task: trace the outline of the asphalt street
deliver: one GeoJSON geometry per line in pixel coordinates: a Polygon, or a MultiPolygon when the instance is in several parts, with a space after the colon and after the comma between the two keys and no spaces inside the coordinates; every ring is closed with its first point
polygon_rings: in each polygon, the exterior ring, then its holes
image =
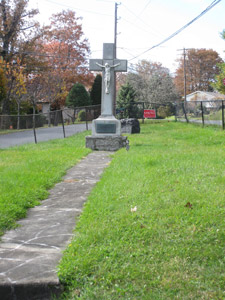
{"type": "MultiPolygon", "coordinates": [[[[20,145],[31,143],[35,143],[33,130],[24,130],[26,131],[7,133],[9,134],[0,135],[0,149],[7,148],[15,146],[20,145]]],[[[36,129],[36,133],[37,141],[38,142],[46,141],[54,139],[64,138],[62,126],[58,126],[56,127],[42,128],[36,129]]],[[[79,132],[85,131],[86,129],[86,124],[78,124],[74,125],[69,125],[65,126],[65,136],[68,137],[73,135],[79,132]]],[[[88,124],[88,128],[91,129],[91,124],[88,124]]]]}
{"type": "MultiPolygon", "coordinates": [[[[204,120],[204,123],[208,125],[213,125],[222,126],[222,121],[212,120],[204,120]]],[[[202,124],[202,120],[190,119],[188,117],[188,121],[191,123],[195,123],[202,124]]],[[[180,120],[178,121],[185,122],[187,121],[183,118],[182,119],[178,119],[180,120]]]]}

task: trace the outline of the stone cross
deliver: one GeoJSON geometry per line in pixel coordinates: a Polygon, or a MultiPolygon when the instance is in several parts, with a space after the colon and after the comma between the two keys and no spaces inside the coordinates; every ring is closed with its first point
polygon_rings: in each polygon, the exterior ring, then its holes
{"type": "Polygon", "coordinates": [[[103,59],[90,59],[90,71],[102,71],[103,75],[102,76],[102,88],[101,111],[101,117],[113,116],[113,102],[115,90],[115,84],[114,80],[115,76],[114,77],[115,72],[127,72],[127,60],[120,60],[115,58],[115,48],[113,43],[103,43],[103,59]]]}

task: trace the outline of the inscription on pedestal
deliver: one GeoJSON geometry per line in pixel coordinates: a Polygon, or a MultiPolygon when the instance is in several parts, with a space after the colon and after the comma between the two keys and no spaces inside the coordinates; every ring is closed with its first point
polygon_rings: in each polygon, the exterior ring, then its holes
{"type": "Polygon", "coordinates": [[[97,123],[96,126],[96,132],[100,134],[102,133],[105,134],[103,133],[108,134],[108,133],[115,134],[116,132],[116,124],[105,124],[97,123]]]}

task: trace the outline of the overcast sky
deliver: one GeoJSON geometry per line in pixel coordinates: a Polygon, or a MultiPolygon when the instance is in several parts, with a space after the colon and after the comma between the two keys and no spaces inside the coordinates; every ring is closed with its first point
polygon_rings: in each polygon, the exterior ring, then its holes
{"type": "MultiPolygon", "coordinates": [[[[219,35],[225,27],[225,0],[222,0],[204,15],[169,41],[158,47],[146,52],[145,51],[158,44],[203,12],[212,2],[218,2],[211,0],[120,0],[118,7],[118,21],[117,28],[118,32],[117,41],[117,57],[123,59],[128,59],[129,63],[135,63],[142,59],[147,59],[153,61],[160,62],[174,73],[177,66],[176,59],[182,55],[182,51],[177,50],[187,48],[201,48],[212,49],[218,52],[223,59],[225,59],[225,42],[219,35]]],[[[38,8],[40,12],[38,19],[41,23],[48,24],[49,17],[54,13],[69,9],[74,10],[78,16],[83,18],[81,21],[85,37],[89,40],[91,52],[91,58],[102,58],[102,53],[103,43],[114,43],[114,23],[115,1],[105,0],[30,0],[29,5],[33,8],[38,8]]]]}

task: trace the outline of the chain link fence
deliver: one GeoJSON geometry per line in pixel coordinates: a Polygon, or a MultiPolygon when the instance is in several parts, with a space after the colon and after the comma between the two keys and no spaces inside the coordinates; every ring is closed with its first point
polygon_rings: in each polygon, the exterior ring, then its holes
{"type": "Polygon", "coordinates": [[[0,115],[0,131],[4,132],[16,130],[33,130],[33,132],[35,143],[37,143],[36,129],[48,127],[61,127],[62,129],[63,136],[66,137],[66,131],[67,125],[82,123],[86,123],[86,128],[88,131],[88,123],[97,118],[101,113],[101,105],[94,105],[96,106],[78,107],[74,109],[69,109],[51,111],[44,113],[33,114],[21,115],[0,115]]]}
{"type": "Polygon", "coordinates": [[[49,126],[58,126],[64,124],[66,125],[73,124],[76,122],[87,122],[91,121],[99,116],[101,112],[101,105],[95,105],[97,106],[79,107],[73,109],[69,109],[50,111],[46,113],[31,114],[21,115],[0,115],[0,130],[16,129],[20,130],[21,129],[32,129],[33,127],[38,128],[49,126]]]}
{"type": "MultiPolygon", "coordinates": [[[[117,119],[132,118],[142,119],[143,124],[145,119],[149,117],[144,114],[147,112],[152,111],[156,114],[151,118],[160,119],[165,119],[175,117],[176,122],[177,121],[199,123],[203,126],[210,124],[220,126],[224,129],[225,127],[224,114],[224,108],[225,100],[216,100],[212,101],[199,101],[167,103],[134,102],[124,107],[116,109],[116,115],[117,119]]],[[[101,105],[97,105],[93,106],[79,107],[73,109],[69,109],[50,111],[46,113],[42,113],[26,115],[0,115],[0,131],[19,129],[20,130],[32,129],[35,137],[35,131],[37,128],[61,126],[64,137],[66,137],[65,126],[82,122],[86,123],[86,128],[88,131],[88,123],[100,116],[101,112],[101,105]]]]}
{"type": "Polygon", "coordinates": [[[161,103],[138,102],[137,102],[133,102],[131,103],[125,107],[116,109],[116,115],[118,119],[131,118],[143,119],[142,120],[143,124],[144,122],[145,116],[145,112],[149,110],[151,110],[155,112],[155,117],[153,118],[159,119],[163,119],[167,118],[171,116],[175,116],[176,108],[176,104],[171,102],[161,103]]]}
{"type": "Polygon", "coordinates": [[[221,100],[216,100],[212,101],[192,101],[184,103],[176,103],[176,118],[181,121],[183,121],[202,124],[202,126],[209,125],[213,125],[220,126],[224,129],[225,128],[224,119],[224,107],[225,101],[221,100]]]}
{"type": "Polygon", "coordinates": [[[224,108],[225,100],[213,100],[209,101],[204,101],[178,102],[153,103],[145,102],[135,102],[131,103],[125,107],[117,108],[116,115],[118,119],[133,118],[142,119],[142,124],[146,118],[159,119],[170,119],[172,116],[177,121],[189,122],[202,124],[202,126],[209,125],[213,125],[220,126],[224,129],[225,128],[224,121],[224,108]]]}

